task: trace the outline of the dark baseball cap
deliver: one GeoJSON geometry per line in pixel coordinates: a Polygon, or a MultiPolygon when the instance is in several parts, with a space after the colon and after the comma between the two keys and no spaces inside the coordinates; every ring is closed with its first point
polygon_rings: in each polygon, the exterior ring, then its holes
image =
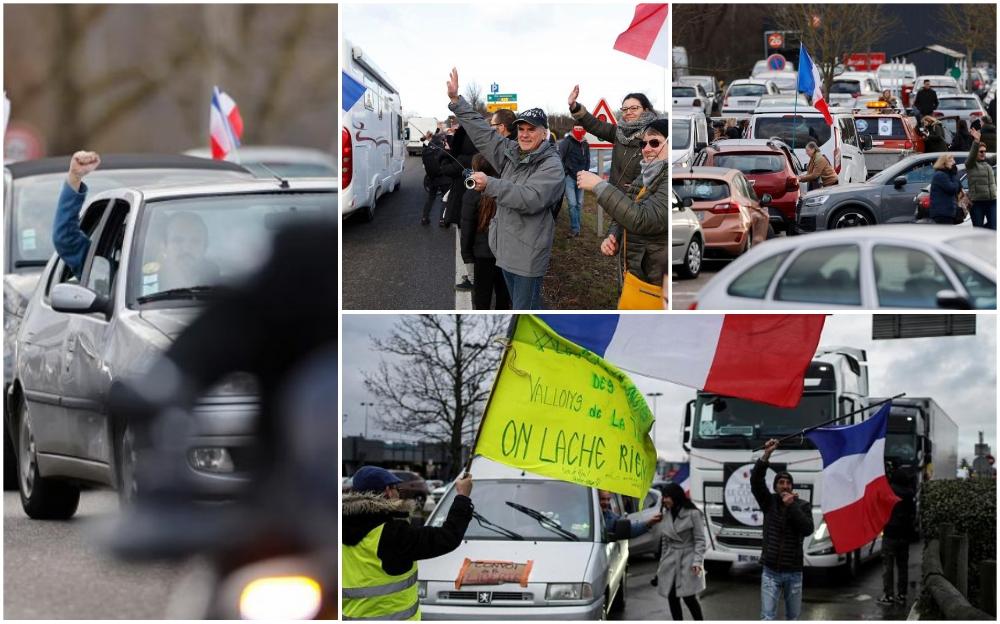
{"type": "Polygon", "coordinates": [[[367,492],[382,493],[387,486],[395,485],[403,481],[389,471],[383,468],[375,466],[364,466],[356,472],[352,478],[351,489],[357,492],[367,492]]]}
{"type": "Polygon", "coordinates": [[[547,117],[544,111],[539,108],[533,108],[521,112],[515,119],[512,125],[516,127],[517,124],[521,122],[525,122],[535,127],[539,127],[539,126],[547,128],[547,117]]]}

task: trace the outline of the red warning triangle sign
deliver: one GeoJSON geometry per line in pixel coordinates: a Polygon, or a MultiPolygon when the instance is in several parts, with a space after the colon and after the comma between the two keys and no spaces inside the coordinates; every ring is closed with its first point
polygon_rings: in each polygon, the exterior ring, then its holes
{"type": "MultiPolygon", "coordinates": [[[[617,120],[606,100],[602,98],[594,109],[590,111],[593,116],[599,120],[607,122],[617,126],[617,120]]],[[[604,141],[588,133],[586,139],[592,149],[597,148],[613,148],[613,143],[604,141]]]]}

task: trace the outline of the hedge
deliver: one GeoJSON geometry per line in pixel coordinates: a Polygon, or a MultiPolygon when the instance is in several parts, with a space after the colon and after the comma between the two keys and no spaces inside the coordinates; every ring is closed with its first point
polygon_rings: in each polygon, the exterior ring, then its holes
{"type": "MultiPolygon", "coordinates": [[[[922,485],[920,498],[920,525],[924,542],[937,537],[942,524],[949,523],[953,525],[955,534],[967,534],[969,538],[969,559],[968,563],[969,601],[975,606],[979,607],[979,562],[986,559],[996,559],[996,480],[982,478],[963,480],[958,479],[930,481],[922,485]]],[[[921,597],[922,606],[931,607],[929,598],[923,590],[921,597]]],[[[932,614],[935,610],[927,608],[932,614]]]]}

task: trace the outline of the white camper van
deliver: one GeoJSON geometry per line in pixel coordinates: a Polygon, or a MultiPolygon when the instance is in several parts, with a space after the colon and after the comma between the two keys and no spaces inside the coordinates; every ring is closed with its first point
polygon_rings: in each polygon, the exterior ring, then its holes
{"type": "Polygon", "coordinates": [[[427,132],[434,133],[438,128],[438,120],[432,117],[420,117],[415,116],[407,118],[405,134],[407,151],[410,155],[421,155],[423,150],[424,143],[420,140],[427,132]]]}
{"type": "Polygon", "coordinates": [[[348,76],[365,87],[364,93],[342,117],[341,176],[342,194],[340,203],[343,218],[360,210],[365,220],[371,221],[374,217],[377,202],[384,194],[394,191],[400,184],[406,156],[404,124],[402,119],[399,93],[386,76],[361,48],[344,39],[341,56],[345,82],[348,76]]]}

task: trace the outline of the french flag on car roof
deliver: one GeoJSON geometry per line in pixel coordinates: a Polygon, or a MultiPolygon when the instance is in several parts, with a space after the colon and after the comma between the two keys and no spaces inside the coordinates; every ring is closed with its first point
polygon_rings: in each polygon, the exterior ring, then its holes
{"type": "Polygon", "coordinates": [[[243,121],[235,101],[227,94],[215,86],[213,90],[210,112],[210,143],[212,158],[216,160],[225,160],[231,155],[235,156],[235,151],[239,147],[243,132],[243,121]]]}
{"type": "Polygon", "coordinates": [[[648,315],[560,315],[538,317],[561,336],[598,355],[625,371],[720,394],[783,407],[795,407],[801,398],[805,374],[816,350],[825,320],[823,315],[702,315],[688,316],[648,315]]]}
{"type": "Polygon", "coordinates": [[[822,88],[822,81],[818,69],[807,52],[805,46],[801,44],[800,51],[797,84],[797,91],[804,93],[811,97],[813,106],[823,114],[826,124],[832,127],[833,119],[823,95],[822,88]]]}
{"type": "Polygon", "coordinates": [[[819,450],[823,461],[821,506],[833,545],[837,553],[848,553],[874,540],[882,531],[899,499],[892,490],[885,475],[884,460],[885,438],[891,403],[886,403],[875,415],[860,424],[836,427],[823,427],[805,434],[819,450]]]}

